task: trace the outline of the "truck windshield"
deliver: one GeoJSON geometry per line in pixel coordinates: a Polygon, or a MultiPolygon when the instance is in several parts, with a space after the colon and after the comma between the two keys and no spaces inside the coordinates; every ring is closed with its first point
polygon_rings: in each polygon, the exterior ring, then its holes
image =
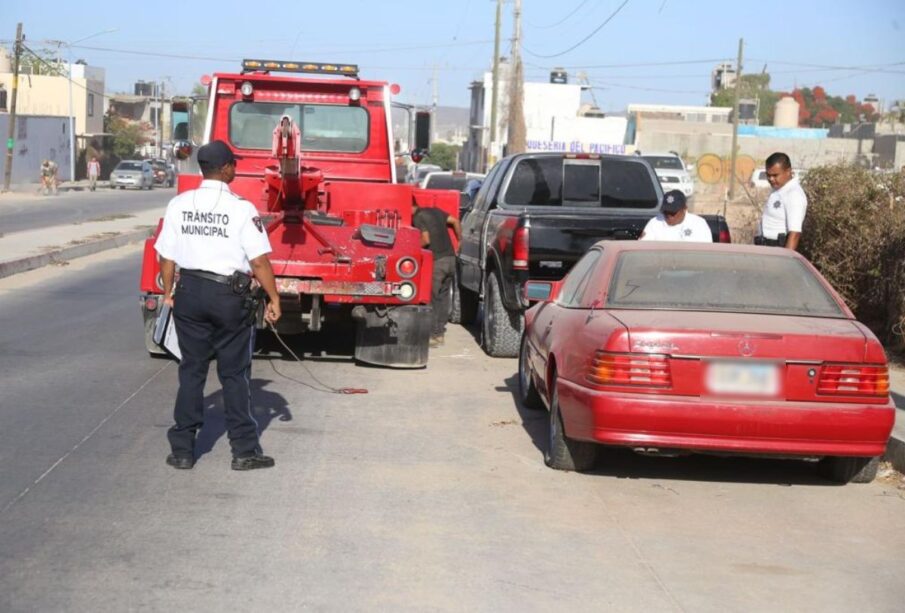
{"type": "Polygon", "coordinates": [[[274,129],[283,115],[288,115],[301,130],[303,150],[314,151],[359,153],[368,147],[369,123],[368,113],[364,108],[347,106],[307,104],[240,102],[231,105],[229,132],[232,144],[242,149],[271,149],[274,129]]]}
{"type": "Polygon", "coordinates": [[[575,206],[588,207],[594,205],[603,208],[622,208],[655,209],[659,203],[655,180],[645,165],[638,160],[629,158],[624,159],[606,158],[600,160],[599,179],[597,167],[578,167],[572,164],[564,164],[564,158],[559,156],[524,158],[517,163],[506,192],[504,204],[519,206],[575,206]],[[563,188],[564,179],[567,185],[563,188]]]}
{"type": "Polygon", "coordinates": [[[641,156],[655,169],[682,170],[684,169],[681,161],[678,157],[672,156],[641,156]]]}

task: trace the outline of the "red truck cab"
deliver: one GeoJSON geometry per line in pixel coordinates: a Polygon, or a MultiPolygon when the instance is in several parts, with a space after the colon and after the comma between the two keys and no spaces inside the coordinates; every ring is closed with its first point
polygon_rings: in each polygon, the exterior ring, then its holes
{"type": "MultiPolygon", "coordinates": [[[[315,331],[351,318],[357,326],[355,357],[362,362],[393,367],[421,367],[428,361],[432,259],[430,252],[420,246],[420,233],[412,224],[412,202],[443,209],[458,217],[458,194],[448,191],[422,190],[412,185],[396,183],[391,116],[391,88],[386,82],[359,80],[356,66],[258,60],[244,60],[242,72],[215,74],[210,81],[203,141],[224,140],[239,157],[230,190],[253,203],[260,212],[273,249],[270,258],[277,280],[283,314],[276,330],[283,335],[315,331]]],[[[154,236],[146,243],[141,286],[147,332],[161,291],[156,252],[153,248],[154,236]]],[[[200,172],[181,172],[178,178],[179,193],[196,187],[201,181],[200,172]]],[[[190,153],[193,145],[177,142],[176,152],[190,153]]]]}

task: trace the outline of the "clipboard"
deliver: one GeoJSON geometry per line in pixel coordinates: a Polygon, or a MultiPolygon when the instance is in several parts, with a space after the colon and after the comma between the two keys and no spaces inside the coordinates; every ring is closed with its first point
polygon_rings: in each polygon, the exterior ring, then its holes
{"type": "Polygon", "coordinates": [[[178,360],[181,360],[181,353],[179,347],[175,323],[170,305],[163,304],[155,324],[153,339],[154,343],[172,355],[178,360]]]}

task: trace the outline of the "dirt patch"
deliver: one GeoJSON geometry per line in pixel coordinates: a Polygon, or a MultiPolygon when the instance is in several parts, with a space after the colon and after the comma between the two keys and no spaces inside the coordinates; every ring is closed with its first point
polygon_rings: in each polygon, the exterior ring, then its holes
{"type": "Polygon", "coordinates": [[[134,215],[126,214],[112,214],[79,222],[74,222],[73,225],[80,225],[84,223],[103,222],[108,221],[112,221],[122,219],[127,219],[135,217],[134,215]]]}
{"type": "Polygon", "coordinates": [[[905,497],[905,476],[894,468],[890,462],[885,461],[880,463],[877,475],[876,482],[896,489],[902,492],[905,497]]]}

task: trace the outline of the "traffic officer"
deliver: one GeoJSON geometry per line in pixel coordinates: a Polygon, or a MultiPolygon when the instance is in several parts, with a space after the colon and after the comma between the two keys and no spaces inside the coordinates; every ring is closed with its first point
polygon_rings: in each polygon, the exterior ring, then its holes
{"type": "Polygon", "coordinates": [[[667,241],[707,242],[713,242],[712,232],[707,222],[704,218],[687,211],[687,204],[685,196],[680,190],[672,190],[664,194],[660,213],[655,217],[649,220],[640,236],[640,240],[667,241]]]}
{"type": "Polygon", "coordinates": [[[806,195],[797,177],[793,175],[790,158],[787,154],[780,152],[772,153],[766,160],[765,165],[768,180],[773,190],[765,203],[758,234],[755,238],[755,244],[784,247],[797,251],[808,203],[806,195]]]}
{"type": "Polygon", "coordinates": [[[217,140],[199,148],[197,158],[204,178],[199,188],[181,194],[170,201],[155,247],[159,255],[166,303],[172,307],[180,351],[179,386],[174,409],[175,424],[167,432],[172,451],[165,461],[176,469],[191,469],[194,464],[194,445],[197,432],[203,425],[204,389],[210,361],[216,357],[218,375],[222,386],[227,429],[233,456],[231,467],[235,470],[266,468],[274,465],[273,458],[263,455],[259,443],[258,425],[252,414],[249,384],[254,335],[252,310],[257,310],[249,288],[252,273],[269,297],[264,319],[272,323],[279,319],[281,312],[273,272],[267,256],[271,247],[262,222],[253,204],[230,192],[228,185],[235,177],[235,156],[225,142],[217,140]],[[174,285],[176,265],[180,269],[178,282],[174,285]]]}

